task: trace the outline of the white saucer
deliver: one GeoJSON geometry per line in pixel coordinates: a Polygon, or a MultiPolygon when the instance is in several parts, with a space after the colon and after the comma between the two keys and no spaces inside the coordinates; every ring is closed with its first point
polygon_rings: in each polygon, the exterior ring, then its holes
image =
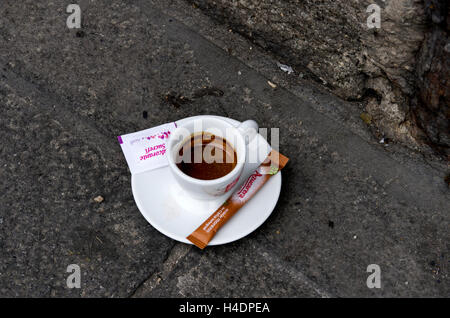
{"type": "MultiPolygon", "coordinates": [[[[154,170],[132,175],[132,192],[138,208],[147,221],[155,228],[163,234],[175,240],[185,243],[193,244],[185,238],[196,229],[223,203],[230,194],[225,195],[216,199],[209,201],[196,200],[189,197],[176,183],[168,166],[154,170]]],[[[280,171],[268,181],[249,202],[240,209],[218,232],[208,245],[219,245],[229,243],[246,236],[261,226],[270,215],[275,207],[280,194],[282,178],[280,171]]],[[[241,123],[231,118],[217,117],[228,121],[235,125],[241,123]]],[[[244,172],[238,185],[253,171],[246,172],[244,167],[244,172]]],[[[176,122],[181,125],[187,118],[176,122]]]]}

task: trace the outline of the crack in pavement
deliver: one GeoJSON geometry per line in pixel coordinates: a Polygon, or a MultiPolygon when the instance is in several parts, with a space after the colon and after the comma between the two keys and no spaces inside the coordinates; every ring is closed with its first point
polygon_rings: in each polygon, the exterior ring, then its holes
{"type": "Polygon", "coordinates": [[[152,274],[146,279],[139,284],[136,288],[128,297],[132,298],[145,297],[145,294],[150,292],[161,283],[165,280],[174,269],[180,260],[181,260],[191,251],[193,246],[188,244],[180,243],[176,243],[173,247],[169,252],[167,257],[162,264],[160,270],[152,274]]]}

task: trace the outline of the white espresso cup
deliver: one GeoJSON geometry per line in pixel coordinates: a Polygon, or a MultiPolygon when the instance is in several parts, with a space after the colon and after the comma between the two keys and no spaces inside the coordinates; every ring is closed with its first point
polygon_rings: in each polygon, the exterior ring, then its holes
{"type": "Polygon", "coordinates": [[[213,116],[201,116],[184,122],[174,130],[168,142],[168,161],[170,169],[181,188],[194,198],[207,200],[219,196],[223,195],[231,190],[238,181],[243,171],[247,156],[247,144],[257,135],[258,125],[254,120],[248,120],[236,126],[226,121],[213,116]],[[211,180],[205,180],[193,178],[180,170],[177,164],[180,159],[179,151],[195,134],[208,133],[225,139],[234,150],[237,157],[237,163],[231,172],[219,178],[211,180]]]}

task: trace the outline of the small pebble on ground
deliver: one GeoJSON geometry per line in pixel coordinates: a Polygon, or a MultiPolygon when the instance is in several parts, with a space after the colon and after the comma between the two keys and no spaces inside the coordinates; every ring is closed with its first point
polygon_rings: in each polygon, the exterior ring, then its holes
{"type": "Polygon", "coordinates": [[[94,198],[94,201],[98,203],[100,203],[104,201],[104,198],[102,196],[98,196],[94,198]]]}

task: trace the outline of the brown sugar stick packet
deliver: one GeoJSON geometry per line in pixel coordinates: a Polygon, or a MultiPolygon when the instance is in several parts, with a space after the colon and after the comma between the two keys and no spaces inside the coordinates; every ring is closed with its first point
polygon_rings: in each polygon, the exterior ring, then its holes
{"type": "Polygon", "coordinates": [[[212,239],[220,228],[246,203],[254,196],[257,192],[269,179],[271,177],[280,171],[287,163],[289,159],[276,151],[272,150],[264,162],[259,166],[239,189],[235,192],[199,227],[190,235],[186,238],[200,248],[204,249],[212,239]]]}

